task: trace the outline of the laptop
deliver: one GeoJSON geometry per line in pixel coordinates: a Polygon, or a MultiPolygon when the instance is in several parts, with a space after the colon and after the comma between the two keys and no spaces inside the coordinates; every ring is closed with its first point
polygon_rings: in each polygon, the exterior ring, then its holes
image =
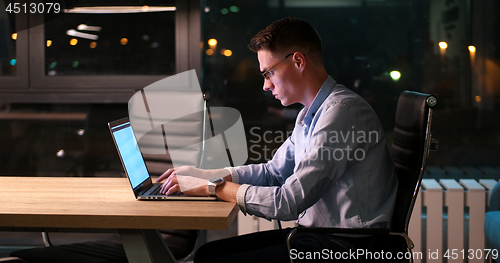
{"type": "Polygon", "coordinates": [[[108,123],[108,126],[117,150],[124,170],[129,180],[135,196],[137,200],[194,200],[198,201],[203,200],[217,200],[217,197],[197,197],[191,196],[181,193],[176,193],[169,196],[159,193],[161,183],[153,183],[142,154],[138,148],[137,141],[128,117],[108,123]]]}

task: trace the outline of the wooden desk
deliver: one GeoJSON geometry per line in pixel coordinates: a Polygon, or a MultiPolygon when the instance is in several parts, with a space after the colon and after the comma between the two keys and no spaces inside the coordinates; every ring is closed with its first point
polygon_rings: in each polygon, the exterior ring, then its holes
{"type": "Polygon", "coordinates": [[[15,231],[45,231],[53,229],[103,230],[108,229],[117,229],[121,237],[129,262],[168,262],[168,256],[174,262],[173,257],[156,229],[227,229],[238,213],[237,204],[219,201],[136,201],[127,178],[86,178],[64,177],[12,177],[0,176],[0,229],[15,231]]]}

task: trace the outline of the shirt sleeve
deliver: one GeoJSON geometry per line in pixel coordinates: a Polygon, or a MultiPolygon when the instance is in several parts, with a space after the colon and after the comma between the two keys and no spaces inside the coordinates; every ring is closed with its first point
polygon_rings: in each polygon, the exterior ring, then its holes
{"type": "MultiPolygon", "coordinates": [[[[245,198],[246,192],[248,188],[251,185],[246,184],[242,184],[238,189],[236,196],[237,204],[239,205],[240,209],[244,215],[246,215],[245,198]]],[[[229,171],[231,175],[231,179],[233,183],[239,184],[239,175],[237,171],[234,167],[226,167],[225,169],[229,170],[229,171]]]]}
{"type": "MultiPolygon", "coordinates": [[[[285,179],[282,185],[276,186],[247,186],[245,197],[245,208],[247,213],[268,219],[291,220],[296,220],[302,212],[317,202],[333,183],[343,176],[347,167],[358,160],[354,157],[355,152],[362,147],[367,152],[369,145],[358,141],[342,139],[349,133],[353,134],[359,129],[365,129],[362,122],[355,123],[352,108],[348,105],[340,103],[335,103],[317,112],[319,115],[307,143],[304,142],[305,155],[297,162],[291,175],[285,179]],[[339,137],[342,133],[344,137],[339,137]]],[[[275,161],[262,166],[262,172],[271,174],[276,177],[280,170],[276,170],[275,161]]],[[[290,151],[289,145],[284,145],[284,151],[290,151]]]]}
{"type": "Polygon", "coordinates": [[[258,164],[252,164],[233,168],[232,173],[232,179],[236,179],[239,184],[247,184],[255,186],[279,186],[283,184],[287,178],[293,174],[293,170],[295,165],[294,160],[294,144],[291,138],[293,135],[287,139],[278,149],[271,160],[266,163],[258,164]]]}
{"type": "Polygon", "coordinates": [[[239,206],[241,211],[246,215],[246,194],[248,189],[251,185],[268,186],[276,185],[277,186],[282,185],[286,179],[293,173],[294,161],[294,145],[292,139],[288,138],[280,147],[269,162],[261,164],[254,164],[236,167],[225,167],[230,171],[232,182],[238,184],[242,184],[237,191],[237,203],[239,206]]]}
{"type": "Polygon", "coordinates": [[[240,209],[244,215],[248,214],[246,212],[245,200],[246,192],[249,186],[251,185],[244,184],[240,186],[237,192],[236,198],[237,200],[237,204],[239,205],[240,209]]]}
{"type": "Polygon", "coordinates": [[[230,173],[231,177],[231,181],[234,183],[239,184],[239,175],[235,168],[233,167],[225,167],[225,169],[227,169],[230,173]]]}

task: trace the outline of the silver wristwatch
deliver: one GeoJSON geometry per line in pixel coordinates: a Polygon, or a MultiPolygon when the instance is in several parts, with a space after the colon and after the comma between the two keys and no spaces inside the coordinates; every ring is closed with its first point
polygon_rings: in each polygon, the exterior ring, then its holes
{"type": "Polygon", "coordinates": [[[225,180],[222,178],[213,178],[209,180],[208,181],[208,190],[210,195],[212,196],[216,196],[216,187],[225,183],[225,180]]]}

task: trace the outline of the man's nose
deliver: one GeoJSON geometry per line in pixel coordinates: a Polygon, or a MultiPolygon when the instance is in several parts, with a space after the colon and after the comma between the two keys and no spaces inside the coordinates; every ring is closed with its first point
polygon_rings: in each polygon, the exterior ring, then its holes
{"type": "Polygon", "coordinates": [[[274,87],[273,83],[269,80],[268,79],[264,79],[263,89],[264,91],[268,91],[272,89],[273,87],[274,89],[274,87]]]}

